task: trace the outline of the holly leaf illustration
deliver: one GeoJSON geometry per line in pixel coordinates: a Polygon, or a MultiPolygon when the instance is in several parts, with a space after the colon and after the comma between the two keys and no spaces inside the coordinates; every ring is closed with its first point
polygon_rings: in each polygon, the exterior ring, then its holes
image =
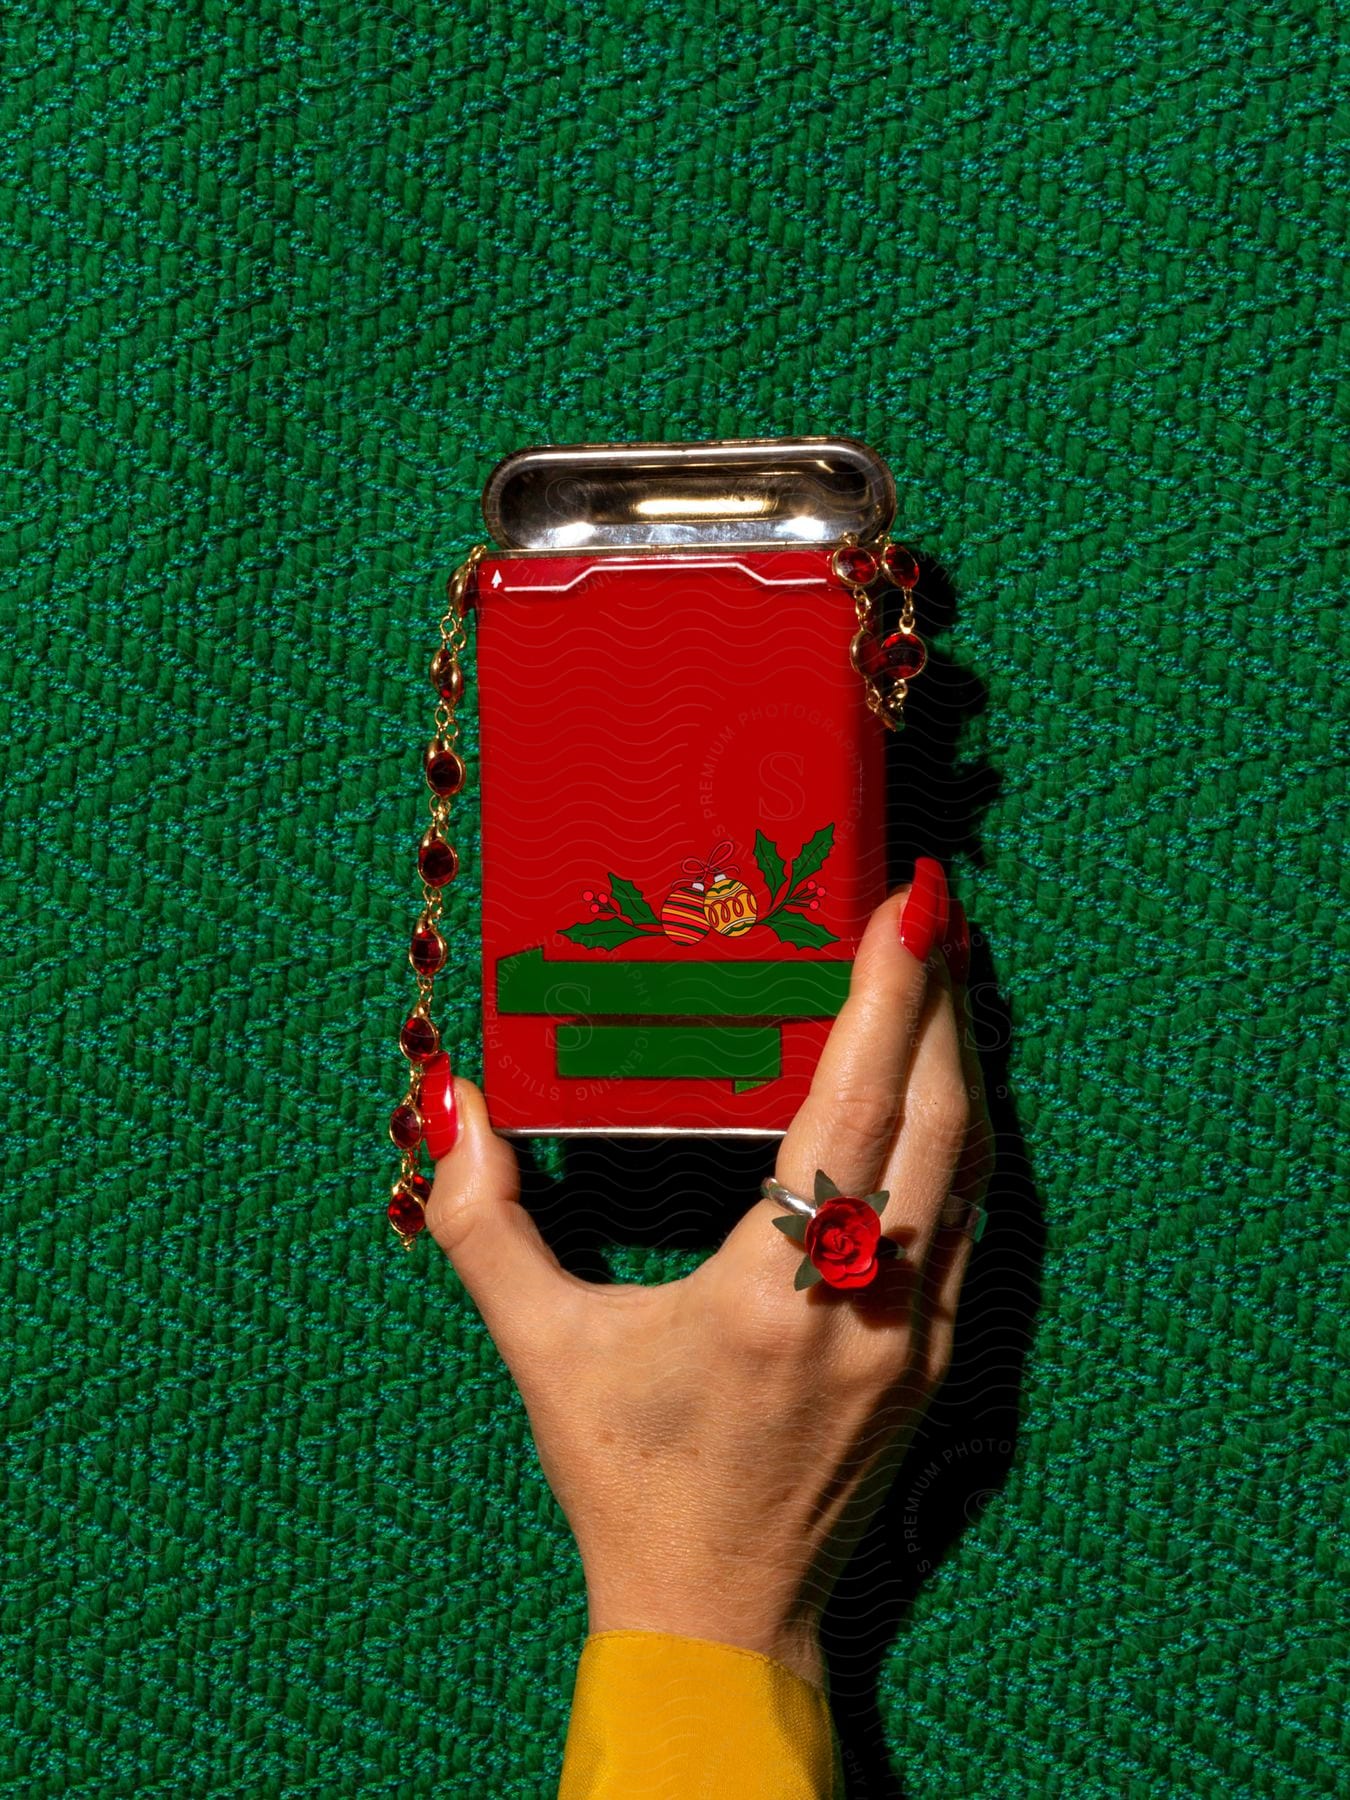
{"type": "Polygon", "coordinates": [[[767,837],[762,830],[757,830],[754,848],[756,859],[767,888],[771,901],[777,896],[786,878],[786,869],[778,849],[767,837]]]}
{"type": "Polygon", "coordinates": [[[778,935],[781,940],[799,947],[815,948],[839,941],[837,937],[824,926],[794,911],[786,909],[765,917],[762,922],[778,935]]]}
{"type": "Polygon", "coordinates": [[[807,1219],[794,1213],[773,1218],[771,1222],[787,1236],[800,1245],[804,1240],[807,1219]]]}
{"type": "Polygon", "coordinates": [[[660,921],[643,895],[635,884],[610,872],[608,878],[611,893],[615,903],[623,910],[634,923],[654,925],[659,925],[660,921]]]}
{"type": "Polygon", "coordinates": [[[794,862],[792,872],[794,889],[804,879],[815,874],[823,865],[832,847],[835,826],[829,823],[816,832],[804,845],[794,862]]]}
{"type": "Polygon", "coordinates": [[[638,929],[624,919],[596,918],[561,930],[559,934],[585,947],[612,948],[638,937],[651,935],[638,929]]]}

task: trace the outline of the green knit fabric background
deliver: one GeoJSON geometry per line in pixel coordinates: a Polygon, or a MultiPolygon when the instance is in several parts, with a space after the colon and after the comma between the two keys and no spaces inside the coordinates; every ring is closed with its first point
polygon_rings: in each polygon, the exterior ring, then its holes
{"type": "MultiPolygon", "coordinates": [[[[839,1667],[856,1795],[1301,1798],[1350,1790],[1344,1646],[1348,1383],[1335,1340],[1350,1297],[1346,1075],[1344,568],[1350,534],[1346,367],[1350,30],[1333,5],[979,3],[749,7],[603,0],[456,5],[14,2],[0,27],[4,535],[3,936],[7,1341],[2,1788],[38,1798],[552,1795],[586,1613],[578,1562],[493,1343],[434,1245],[404,1255],[382,1217],[397,1159],[384,1128],[400,1089],[431,654],[448,571],[480,533],[480,485],[500,455],[536,441],[847,432],[874,444],[897,474],[898,533],[921,550],[944,703],[900,765],[940,796],[927,827],[972,915],[1004,1160],[972,1278],[984,1314],[953,1402],[900,1482],[883,1630],[862,1593],[839,1667]]],[[[465,859],[439,1016],[460,1072],[478,1074],[476,767],[456,833],[465,859]]],[[[658,1280],[702,1253],[645,1229],[614,1253],[617,1272],[658,1280]]]]}

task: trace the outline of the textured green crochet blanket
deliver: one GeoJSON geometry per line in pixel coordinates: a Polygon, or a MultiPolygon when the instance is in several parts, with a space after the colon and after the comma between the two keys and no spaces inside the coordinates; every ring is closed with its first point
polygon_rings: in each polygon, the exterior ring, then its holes
{"type": "MultiPolygon", "coordinates": [[[[920,848],[943,856],[979,930],[974,976],[1004,1153],[954,1379],[831,1615],[836,1696],[853,1794],[918,1800],[1332,1795],[1350,1790],[1344,1660],[1347,1385],[1336,1339],[1350,1296],[1343,1023],[1346,1014],[1344,572],[1350,529],[1345,375],[1350,31],[1333,5],[999,3],[745,7],[600,0],[489,5],[14,0],[0,25],[4,533],[3,940],[7,1396],[0,1790],[39,1800],[552,1794],[586,1608],[577,1559],[494,1346],[435,1246],[405,1256],[385,1224],[421,823],[429,661],[449,570],[478,536],[480,484],[500,455],[536,441],[850,432],[876,446],[897,473],[899,534],[921,551],[933,682],[894,758],[897,881],[920,848]]],[[[725,1215],[670,1236],[671,1202],[717,1170],[726,1205],[753,1191],[763,1150],[582,1151],[534,1146],[531,1200],[620,1275],[661,1280],[713,1247],[725,1215]]],[[[440,1023],[462,1073],[479,1063],[473,716],[440,1023]]]]}

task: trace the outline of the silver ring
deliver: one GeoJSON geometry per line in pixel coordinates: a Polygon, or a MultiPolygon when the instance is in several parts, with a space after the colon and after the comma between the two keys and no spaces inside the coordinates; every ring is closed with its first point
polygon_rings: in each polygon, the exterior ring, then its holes
{"type": "MultiPolygon", "coordinates": [[[[987,1209],[980,1203],[974,1200],[965,1202],[949,1218],[944,1210],[939,1222],[942,1228],[959,1230],[968,1234],[974,1242],[979,1242],[984,1232],[988,1216],[987,1209]]],[[[761,1182],[761,1196],[805,1218],[813,1218],[817,1210],[817,1205],[770,1176],[761,1182]]]]}
{"type": "Polygon", "coordinates": [[[973,1242],[978,1242],[983,1234],[988,1216],[987,1209],[979,1202],[972,1200],[964,1203],[949,1217],[944,1210],[939,1222],[943,1229],[956,1229],[969,1235],[973,1242]]]}
{"type": "MultiPolygon", "coordinates": [[[[813,1219],[820,1208],[831,1196],[840,1197],[838,1188],[821,1171],[817,1171],[817,1200],[811,1200],[795,1192],[772,1176],[763,1179],[760,1190],[760,1196],[786,1208],[791,1213],[808,1220],[813,1219]]],[[[905,1254],[903,1247],[896,1241],[882,1235],[877,1243],[875,1255],[881,1259],[902,1259],[905,1254]]],[[[879,1213],[888,1197],[887,1192],[879,1192],[866,1197],[879,1213]]],[[[796,1239],[800,1234],[789,1232],[796,1239]]],[[[784,1221],[774,1221],[782,1226],[784,1221]]]]}
{"type": "Polygon", "coordinates": [[[813,1202],[797,1194],[770,1176],[761,1183],[761,1196],[785,1207],[797,1214],[808,1219],[814,1217],[817,1207],[813,1202]]]}

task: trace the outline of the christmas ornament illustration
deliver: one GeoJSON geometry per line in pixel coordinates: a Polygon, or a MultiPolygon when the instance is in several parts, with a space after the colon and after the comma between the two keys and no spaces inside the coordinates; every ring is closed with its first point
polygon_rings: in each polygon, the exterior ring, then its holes
{"type": "Polygon", "coordinates": [[[817,879],[832,847],[835,828],[831,822],[812,834],[790,862],[762,830],[756,832],[754,854],[770,903],[762,914],[756,896],[741,878],[732,840],[722,840],[706,858],[685,857],[681,870],[683,878],[670,888],[657,913],[636,884],[609,871],[605,884],[581,891],[591,916],[561,930],[561,935],[586,947],[611,949],[639,937],[662,935],[671,943],[687,949],[715,935],[738,937],[758,926],[768,927],[781,941],[803,948],[817,948],[838,941],[837,935],[812,916],[827,898],[827,888],[817,879]]]}
{"type": "Polygon", "coordinates": [[[709,922],[714,930],[725,936],[740,936],[754,924],[757,916],[757,902],[744,883],[735,878],[739,873],[738,864],[725,859],[734,846],[729,839],[716,847],[709,862],[710,882],[705,903],[709,922]]]}
{"type": "Polygon", "coordinates": [[[684,945],[696,943],[706,936],[710,927],[705,901],[706,889],[703,866],[692,859],[686,859],[684,869],[697,869],[699,878],[679,883],[673,887],[661,907],[660,918],[664,933],[674,943],[684,945]]]}

